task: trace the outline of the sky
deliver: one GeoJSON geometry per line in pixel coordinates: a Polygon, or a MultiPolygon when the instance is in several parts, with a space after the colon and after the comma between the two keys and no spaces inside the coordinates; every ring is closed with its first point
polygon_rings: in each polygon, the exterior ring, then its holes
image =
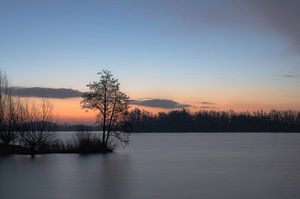
{"type": "MultiPolygon", "coordinates": [[[[250,111],[262,109],[267,111],[273,109],[285,110],[289,109],[300,110],[300,0],[203,0],[199,1],[183,0],[74,0],[0,0],[0,69],[6,73],[13,86],[24,87],[63,88],[78,90],[82,92],[87,91],[86,84],[97,79],[97,73],[103,69],[110,70],[119,80],[122,89],[134,100],[171,100],[181,105],[189,105],[192,110],[223,110],[250,111]]],[[[86,117],[79,106],[80,98],[66,98],[62,99],[53,99],[57,112],[63,120],[69,121],[86,117]]]]}

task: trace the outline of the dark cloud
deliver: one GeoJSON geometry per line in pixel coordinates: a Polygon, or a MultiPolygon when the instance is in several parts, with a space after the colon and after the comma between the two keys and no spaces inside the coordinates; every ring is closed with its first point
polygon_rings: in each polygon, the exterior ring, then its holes
{"type": "Polygon", "coordinates": [[[292,46],[295,50],[300,51],[300,22],[299,24],[300,18],[300,1],[298,0],[251,0],[253,1],[248,1],[257,12],[263,19],[266,25],[270,28],[282,34],[290,40],[292,46]]]}
{"type": "MultiPolygon", "coordinates": [[[[28,88],[20,87],[11,87],[10,90],[12,94],[12,95],[22,97],[31,97],[52,98],[58,98],[60,99],[76,97],[80,97],[85,93],[76,90],[63,88],[50,88],[32,87],[28,88]]],[[[181,104],[172,100],[162,99],[157,99],[143,98],[145,99],[135,100],[131,100],[129,104],[144,106],[156,108],[164,108],[169,109],[184,108],[191,107],[191,105],[185,104],[181,104]]]]}
{"type": "Polygon", "coordinates": [[[238,25],[239,27],[246,24],[250,21],[248,16],[252,13],[248,13],[248,8],[240,5],[242,2],[231,0],[211,0],[207,1],[191,0],[160,0],[156,1],[143,1],[143,5],[146,10],[150,16],[155,17],[161,17],[158,19],[168,22],[165,27],[172,27],[172,21],[176,24],[175,28],[178,28],[177,32],[185,31],[192,32],[195,30],[201,30],[202,28],[213,27],[222,27],[231,28],[238,25]],[[177,27],[181,27],[180,29],[177,27]]]}
{"type": "Polygon", "coordinates": [[[59,89],[54,88],[50,88],[32,87],[28,88],[18,87],[11,87],[10,90],[12,94],[12,95],[16,96],[25,97],[34,97],[53,98],[59,98],[63,99],[64,98],[80,97],[84,94],[81,92],[76,90],[63,88],[57,88],[59,89]]]}
{"type": "Polygon", "coordinates": [[[151,99],[147,100],[132,100],[130,103],[134,105],[147,106],[147,107],[160,108],[173,109],[180,108],[184,108],[191,107],[191,105],[185,104],[181,104],[172,100],[164,99],[151,99]]]}
{"type": "MultiPolygon", "coordinates": [[[[183,1],[179,0],[167,1],[169,0],[161,0],[159,1],[143,1],[144,6],[151,16],[165,16],[160,20],[166,20],[167,23],[172,21],[176,23],[175,27],[181,27],[178,31],[188,30],[191,33],[194,29],[202,31],[202,28],[213,27],[223,27],[234,30],[235,29],[242,30],[246,28],[245,30],[255,28],[264,28],[280,34],[290,40],[291,47],[288,51],[296,51],[300,52],[300,0],[212,0],[208,1],[190,0],[183,1]]],[[[168,23],[165,27],[169,27],[173,23],[168,23]]]]}

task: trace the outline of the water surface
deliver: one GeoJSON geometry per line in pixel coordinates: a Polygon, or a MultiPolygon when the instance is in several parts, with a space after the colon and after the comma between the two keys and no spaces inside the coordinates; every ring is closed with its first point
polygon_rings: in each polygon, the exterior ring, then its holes
{"type": "Polygon", "coordinates": [[[176,133],[172,134],[144,133],[132,135],[132,141],[130,146],[124,149],[119,149],[115,154],[101,155],[54,154],[48,155],[41,155],[32,160],[29,156],[18,156],[0,157],[0,199],[7,199],[35,198],[52,199],[61,198],[68,199],[97,199],[101,198],[108,199],[151,199],[164,198],[183,199],[188,198],[219,199],[263,199],[267,198],[274,199],[300,199],[300,134],[248,133],[176,133]]]}

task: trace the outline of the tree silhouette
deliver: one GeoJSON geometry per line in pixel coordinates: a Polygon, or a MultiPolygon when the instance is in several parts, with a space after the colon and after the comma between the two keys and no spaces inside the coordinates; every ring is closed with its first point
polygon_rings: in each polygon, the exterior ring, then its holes
{"type": "Polygon", "coordinates": [[[97,124],[101,126],[102,132],[102,139],[103,145],[105,150],[111,150],[115,145],[117,140],[122,143],[126,143],[128,140],[128,135],[121,131],[118,131],[126,119],[126,116],[128,111],[129,97],[125,93],[120,91],[120,84],[118,83],[118,79],[114,78],[111,72],[106,70],[104,70],[97,75],[100,75],[100,79],[89,84],[86,86],[90,89],[88,93],[84,94],[83,99],[81,103],[82,108],[95,111],[97,114],[97,124]]]}
{"type": "Polygon", "coordinates": [[[1,142],[5,145],[7,145],[15,141],[18,135],[17,132],[17,102],[16,98],[13,98],[9,90],[9,86],[7,78],[5,74],[3,74],[0,70],[0,142],[1,142]]]}
{"type": "Polygon", "coordinates": [[[37,105],[34,103],[23,102],[20,107],[19,112],[20,118],[19,116],[19,120],[20,130],[19,128],[20,141],[24,146],[29,148],[31,156],[34,156],[37,151],[41,151],[44,146],[49,146],[57,142],[56,135],[53,131],[53,121],[52,106],[48,100],[42,99],[41,103],[37,105]]]}

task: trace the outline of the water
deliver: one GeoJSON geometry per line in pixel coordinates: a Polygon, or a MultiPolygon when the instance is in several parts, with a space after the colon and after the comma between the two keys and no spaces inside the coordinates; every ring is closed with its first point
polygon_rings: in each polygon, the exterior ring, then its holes
{"type": "Polygon", "coordinates": [[[108,199],[157,199],[161,198],[184,199],[192,199],[196,198],[207,199],[263,199],[267,198],[274,199],[300,199],[300,134],[244,133],[205,133],[197,134],[193,133],[187,134],[180,133],[168,134],[148,133],[150,134],[132,134],[132,142],[130,146],[124,149],[119,149],[115,154],[101,155],[91,155],[85,156],[73,154],[63,154],[41,155],[32,160],[27,156],[0,157],[0,199],[38,198],[51,199],[61,198],[68,199],[97,199],[101,198],[108,199]]]}

